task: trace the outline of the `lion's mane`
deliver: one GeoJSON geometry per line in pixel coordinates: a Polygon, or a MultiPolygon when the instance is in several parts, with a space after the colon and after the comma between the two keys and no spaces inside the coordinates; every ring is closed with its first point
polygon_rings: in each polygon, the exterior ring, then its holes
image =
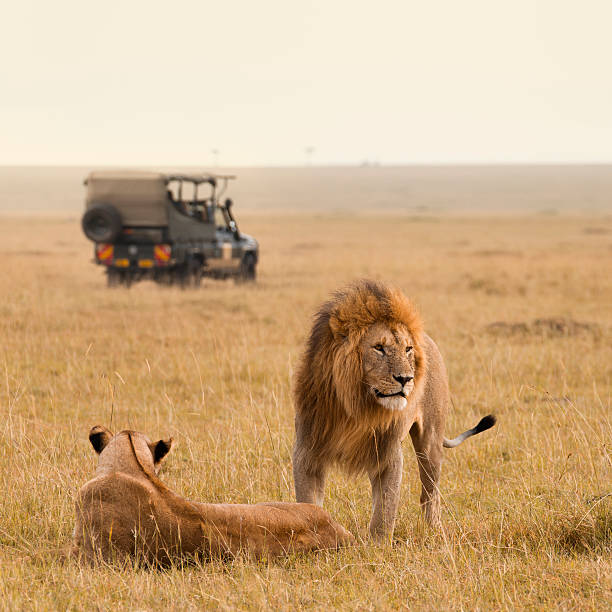
{"type": "Polygon", "coordinates": [[[408,410],[388,411],[377,403],[363,382],[363,375],[359,344],[367,330],[374,323],[400,324],[406,327],[412,336],[415,356],[415,386],[408,400],[409,406],[421,395],[426,365],[421,318],[413,304],[398,290],[380,282],[363,279],[335,293],[315,315],[313,325],[295,375],[294,388],[298,450],[308,457],[313,471],[318,469],[317,463],[340,462],[352,473],[384,466],[391,443],[403,437],[408,410]]]}

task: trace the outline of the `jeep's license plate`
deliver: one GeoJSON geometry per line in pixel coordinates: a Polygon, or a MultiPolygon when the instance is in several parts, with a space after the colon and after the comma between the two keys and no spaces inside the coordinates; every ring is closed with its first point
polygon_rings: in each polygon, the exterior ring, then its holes
{"type": "Polygon", "coordinates": [[[138,265],[139,267],[144,268],[151,268],[155,265],[154,264],[153,260],[149,259],[141,259],[143,260],[139,260],[138,265]]]}
{"type": "Polygon", "coordinates": [[[130,264],[129,259],[115,259],[115,263],[114,261],[116,267],[121,267],[126,268],[124,267],[129,267],[130,264]]]}

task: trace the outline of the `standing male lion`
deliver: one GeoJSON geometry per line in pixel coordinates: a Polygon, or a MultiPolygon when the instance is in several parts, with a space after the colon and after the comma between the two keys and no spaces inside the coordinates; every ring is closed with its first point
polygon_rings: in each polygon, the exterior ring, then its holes
{"type": "Polygon", "coordinates": [[[435,342],[423,332],[421,319],[410,301],[398,290],[379,282],[363,280],[337,293],[319,308],[296,374],[294,387],[296,439],[293,456],[293,468],[297,501],[322,505],[327,470],[335,462],[352,474],[366,472],[371,480],[373,504],[370,532],[374,537],[392,536],[398,507],[403,461],[401,443],[409,432],[417,457],[422,488],[420,501],[426,520],[431,524],[439,523],[440,503],[438,485],[441,471],[442,447],[454,447],[470,436],[490,428],[496,422],[493,416],[484,417],[476,427],[451,440],[444,439],[444,425],[450,401],[446,370],[435,342]]]}

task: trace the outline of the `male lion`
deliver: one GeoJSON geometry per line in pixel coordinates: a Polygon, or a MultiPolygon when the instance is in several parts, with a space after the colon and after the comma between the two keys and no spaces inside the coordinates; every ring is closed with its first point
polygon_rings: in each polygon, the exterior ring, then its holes
{"type": "Polygon", "coordinates": [[[370,532],[374,537],[392,536],[399,500],[403,460],[401,443],[409,432],[417,457],[422,488],[420,501],[426,519],[431,525],[439,522],[440,505],[438,485],[441,471],[442,447],[455,447],[467,438],[494,426],[495,418],[490,415],[482,419],[476,427],[451,440],[444,439],[444,424],[450,401],[446,370],[435,342],[423,332],[421,319],[410,301],[398,290],[379,282],[364,280],[336,293],[318,311],[296,374],[294,387],[296,440],[293,455],[293,469],[297,502],[323,504],[326,473],[331,464],[338,463],[350,473],[367,472],[371,481],[373,504],[370,532]]]}
{"type": "Polygon", "coordinates": [[[243,550],[257,557],[264,555],[276,556],[290,552],[332,548],[351,543],[355,538],[323,510],[315,505],[292,503],[227,504],[207,504],[188,501],[170,490],[157,476],[162,461],[171,448],[172,438],[153,443],[142,433],[126,430],[114,435],[103,426],[94,426],[88,436],[99,458],[95,477],[80,489],[76,503],[76,525],[74,531],[74,554],[82,553],[87,560],[123,560],[133,555],[148,564],[164,564],[181,555],[208,557],[212,555],[233,555],[243,550]]]}

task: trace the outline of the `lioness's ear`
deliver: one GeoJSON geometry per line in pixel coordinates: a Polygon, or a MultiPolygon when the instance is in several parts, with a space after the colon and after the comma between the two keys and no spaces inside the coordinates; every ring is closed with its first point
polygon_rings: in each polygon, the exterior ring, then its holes
{"type": "Polygon", "coordinates": [[[153,455],[154,463],[156,464],[160,462],[167,455],[170,450],[173,443],[173,439],[171,437],[166,440],[161,440],[151,445],[151,450],[153,455]]]}
{"type": "Polygon", "coordinates": [[[104,426],[96,425],[90,431],[89,435],[89,439],[96,453],[100,454],[102,451],[113,437],[113,433],[104,426]]]}

